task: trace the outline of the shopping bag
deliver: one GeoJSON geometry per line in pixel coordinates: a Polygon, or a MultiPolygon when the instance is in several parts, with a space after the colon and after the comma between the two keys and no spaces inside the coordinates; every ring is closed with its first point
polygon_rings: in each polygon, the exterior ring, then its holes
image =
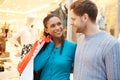
{"type": "Polygon", "coordinates": [[[20,80],[33,80],[33,69],[34,59],[41,49],[45,43],[46,41],[48,43],[50,41],[50,37],[48,37],[50,36],[46,37],[41,41],[39,41],[39,40],[35,42],[32,48],[29,52],[30,53],[26,54],[26,56],[19,62],[17,67],[18,71],[20,74],[20,80]]]}

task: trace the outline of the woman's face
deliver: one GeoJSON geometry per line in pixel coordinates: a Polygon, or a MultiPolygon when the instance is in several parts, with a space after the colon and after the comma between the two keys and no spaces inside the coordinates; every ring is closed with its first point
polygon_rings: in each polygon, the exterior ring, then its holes
{"type": "Polygon", "coordinates": [[[61,37],[63,34],[63,26],[61,20],[57,17],[53,16],[55,17],[51,17],[47,23],[46,27],[47,25],[47,28],[45,28],[46,33],[49,33],[52,38],[61,38],[61,37]]]}

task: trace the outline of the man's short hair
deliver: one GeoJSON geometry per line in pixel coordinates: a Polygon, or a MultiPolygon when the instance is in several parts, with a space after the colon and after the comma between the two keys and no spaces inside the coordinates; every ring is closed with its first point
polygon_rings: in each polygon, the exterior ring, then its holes
{"type": "Polygon", "coordinates": [[[91,20],[92,21],[96,21],[97,13],[98,15],[98,10],[96,4],[89,0],[78,0],[74,2],[73,2],[70,7],[70,10],[74,10],[73,11],[76,15],[81,16],[85,13],[88,14],[88,15],[91,20]]]}

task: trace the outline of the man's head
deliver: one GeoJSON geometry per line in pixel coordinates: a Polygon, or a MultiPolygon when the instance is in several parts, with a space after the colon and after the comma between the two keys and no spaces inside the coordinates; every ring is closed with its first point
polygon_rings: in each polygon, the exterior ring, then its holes
{"type": "Polygon", "coordinates": [[[77,27],[77,32],[84,32],[86,29],[86,25],[87,27],[89,23],[94,23],[92,24],[96,23],[96,19],[98,12],[97,6],[91,1],[89,0],[77,0],[79,1],[75,1],[75,2],[71,4],[70,9],[71,14],[72,24],[74,27],[77,27]]]}

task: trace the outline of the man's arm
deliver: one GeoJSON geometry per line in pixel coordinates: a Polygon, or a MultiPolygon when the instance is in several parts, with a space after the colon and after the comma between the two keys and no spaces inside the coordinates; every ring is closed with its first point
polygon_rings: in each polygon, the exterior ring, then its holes
{"type": "Polygon", "coordinates": [[[106,70],[107,80],[120,80],[120,43],[116,43],[105,56],[105,60],[106,70]]]}

